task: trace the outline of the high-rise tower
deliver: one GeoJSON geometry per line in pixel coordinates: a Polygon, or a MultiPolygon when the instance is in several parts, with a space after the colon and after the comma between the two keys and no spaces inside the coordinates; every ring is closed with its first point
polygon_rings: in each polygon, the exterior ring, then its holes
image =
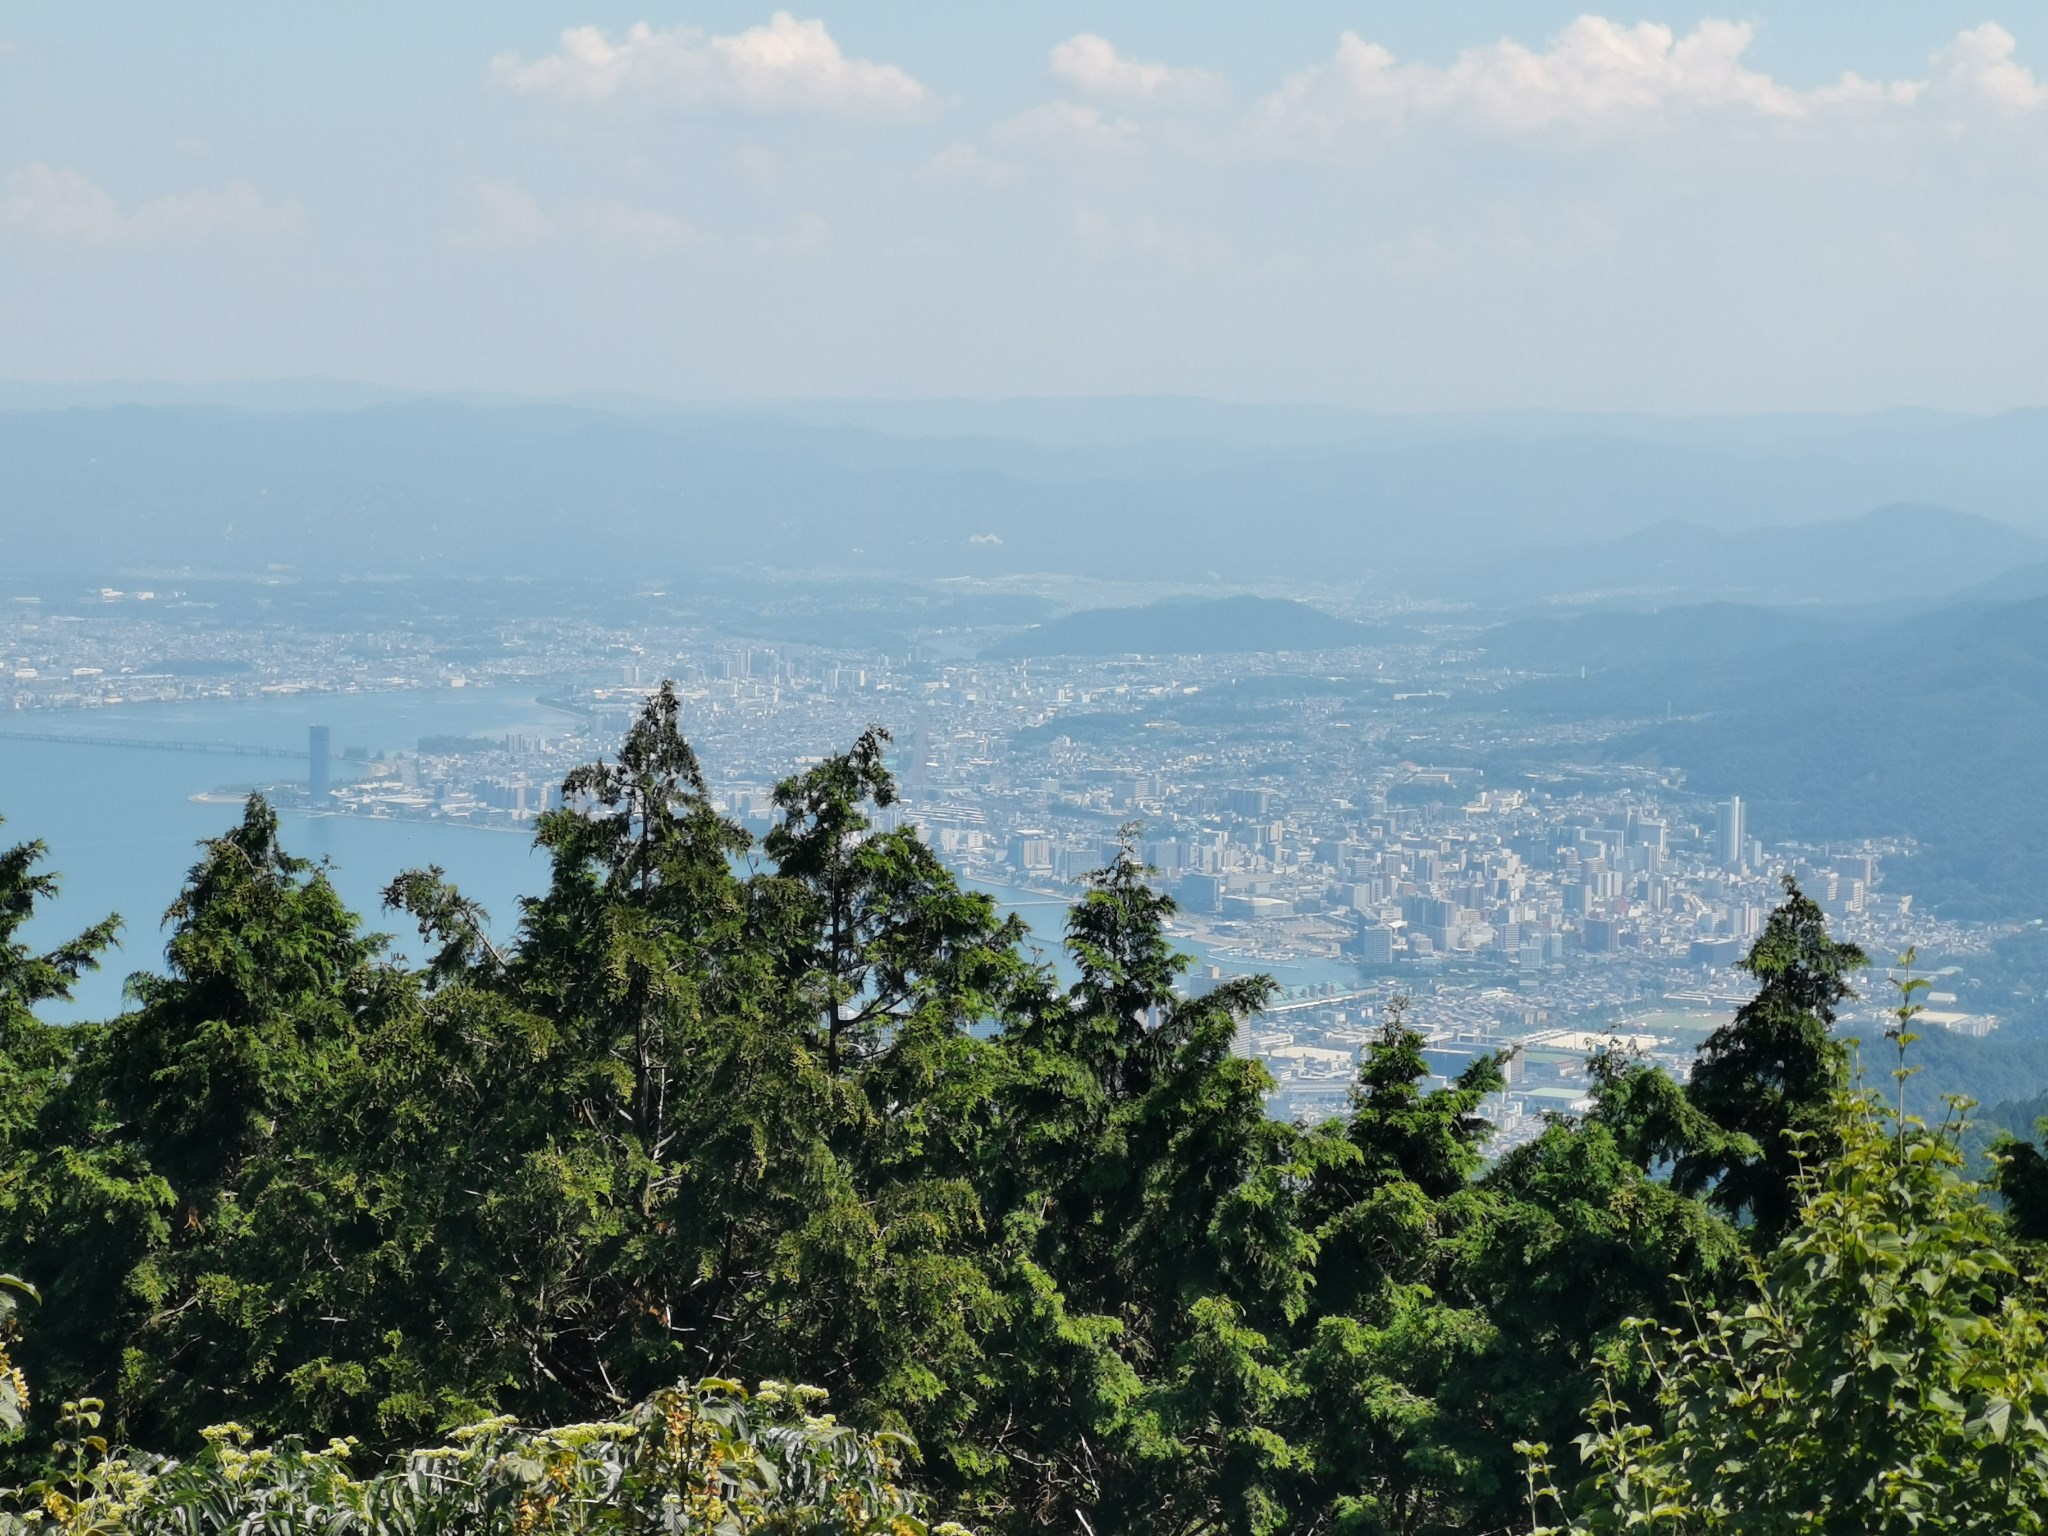
{"type": "Polygon", "coordinates": [[[1716,846],[1718,861],[1724,868],[1735,869],[1744,863],[1748,842],[1745,823],[1745,808],[1739,796],[1732,796],[1718,806],[1716,846]]]}

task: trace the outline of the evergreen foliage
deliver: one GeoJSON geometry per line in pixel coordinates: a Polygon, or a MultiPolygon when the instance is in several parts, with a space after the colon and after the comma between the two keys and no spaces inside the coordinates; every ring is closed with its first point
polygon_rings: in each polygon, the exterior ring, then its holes
{"type": "Polygon", "coordinates": [[[1776,1250],[1751,1260],[1749,1281],[1724,1302],[1677,1326],[1633,1325],[1631,1346],[1648,1371],[1655,1409],[1645,1421],[1610,1372],[1579,1443],[1590,1472],[1582,1495],[1567,1502],[1549,1484],[1543,1446],[1531,1446],[1541,1504],[1581,1511],[1551,1532],[1742,1533],[1945,1533],[2020,1536],[2048,1530],[2048,1317],[2037,1289],[2019,1274],[1980,1188],[1966,1178],[1954,1122],[1931,1129],[1863,1094],[1838,1101],[1839,1152],[1802,1182],[1799,1223],[1776,1250]]]}
{"type": "Polygon", "coordinates": [[[239,825],[207,843],[170,912],[162,975],[138,976],[122,1017],[51,1027],[35,1016],[112,940],[111,920],[46,955],[18,936],[54,884],[33,845],[0,856],[0,1260],[44,1299],[0,1372],[1,1454],[38,1529],[919,1531],[936,1510],[996,1535],[1041,1531],[1447,1536],[1527,1525],[1522,1443],[1566,1444],[1592,1411],[1595,1529],[1612,1455],[1655,1441],[1671,1483],[1705,1499],[1731,1434],[1796,1432],[1793,1419],[1686,1431],[1727,1358],[1767,1365],[1818,1462],[1854,1340],[1954,1326],[1962,1342],[1921,1341],[1914,1413],[1961,1406],[1948,1429],[1864,1426],[1866,1476],[1914,1478],[1946,1497],[1935,1459],[2014,1482],[2043,1439],[2023,1376],[2040,1347],[2029,1268],[2008,1254],[2039,1233],[2024,1148],[2007,1148],[1998,1216],[1946,1161],[1952,1137],[1875,1140],[1845,1096],[1832,1015],[1861,959],[1789,888],[1749,958],[1756,996],[1679,1085],[1638,1061],[1591,1064],[1595,1108],[1488,1164],[1483,1111],[1509,1064],[1479,1059],[1451,1082],[1432,1082],[1422,1038],[1399,1006],[1362,1050],[1349,1114],[1316,1128],[1267,1118],[1271,1080],[1230,1048],[1270,984],[1245,978],[1197,992],[1129,834],[1067,918],[1064,985],[985,895],[962,889],[910,827],[893,825],[887,735],[877,730],[783,782],[759,843],[717,811],[671,692],[657,691],[615,758],[572,773],[537,840],[552,862],[501,946],[438,869],[399,875],[387,904],[418,924],[430,957],[416,968],[346,910],[320,868],[290,856],[274,811],[252,798],[239,825]],[[1851,1295],[1844,1223],[1939,1283],[1851,1295]],[[821,1419],[793,1387],[747,1398],[730,1381],[810,1381],[866,1436],[821,1419]],[[1730,1356],[1721,1320],[1764,1305],[1780,1330],[1730,1356]],[[1971,1393],[1996,1380],[2009,1456],[1971,1393]]]}
{"type": "Polygon", "coordinates": [[[1703,1044],[1687,1088],[1687,1097],[1714,1125],[1748,1138],[1747,1145],[1728,1140],[1679,1151],[1673,1182],[1686,1191],[1709,1189],[1711,1203],[1733,1217],[1750,1219],[1768,1236],[1783,1232],[1796,1208],[1800,1143],[1820,1137],[1827,1152],[1833,1096],[1846,1085],[1846,1050],[1832,1035],[1838,1005],[1854,994],[1847,975],[1868,963],[1860,948],[1830,938],[1821,909],[1788,874],[1784,879],[1784,898],[1739,966],[1760,981],[1759,992],[1703,1044]]]}

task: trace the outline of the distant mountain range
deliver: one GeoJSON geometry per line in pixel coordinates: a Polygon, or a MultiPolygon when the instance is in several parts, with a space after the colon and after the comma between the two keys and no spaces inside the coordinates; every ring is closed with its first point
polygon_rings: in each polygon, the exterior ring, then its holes
{"type": "Polygon", "coordinates": [[[1505,606],[1545,599],[1591,602],[1620,600],[1660,605],[1718,599],[1752,603],[1840,604],[1923,599],[1974,585],[2048,559],[2048,540],[1998,521],[1942,507],[1895,502],[1852,518],[1728,533],[1681,521],[1665,521],[1609,542],[1527,552],[1462,576],[1460,594],[1482,603],[1505,606]]]}
{"type": "Polygon", "coordinates": [[[1295,601],[1241,595],[1219,599],[1169,599],[1146,606],[1075,611],[1007,637],[982,653],[989,658],[1142,654],[1219,654],[1316,650],[1365,644],[1386,637],[1386,630],[1342,619],[1295,601]]]}
{"type": "MultiPolygon", "coordinates": [[[[1548,674],[1500,696],[1531,717],[1639,720],[1616,753],[1686,767],[1696,788],[1748,796],[1765,836],[1916,835],[1926,849],[1910,883],[1956,910],[2048,912],[2048,798],[2037,790],[2048,730],[2048,413],[1671,420],[1516,413],[1420,417],[1204,401],[792,402],[683,406],[629,396],[546,403],[445,397],[310,379],[249,386],[0,386],[0,585],[58,573],[92,583],[130,572],[294,576],[345,608],[355,576],[602,578],[641,585],[692,623],[801,643],[896,646],[937,628],[964,652],[1003,627],[1041,621],[1000,644],[1002,655],[1303,651],[1391,638],[1302,603],[1244,597],[1045,616],[1048,572],[1117,582],[1396,593],[1468,604],[1480,649],[1504,670],[1548,674]]],[[[1251,685],[1184,703],[1187,724],[1264,717],[1251,685]]]]}
{"type": "Polygon", "coordinates": [[[1484,631],[1473,641],[1489,662],[1511,670],[1553,674],[1600,673],[1626,668],[1631,676],[1645,667],[1706,663],[1787,646],[1825,642],[1856,632],[1872,621],[1868,609],[1840,611],[1714,603],[1649,611],[1602,611],[1568,617],[1515,620],[1484,631]]]}
{"type": "Polygon", "coordinates": [[[0,568],[113,575],[118,569],[601,576],[631,568],[655,581],[731,567],[973,578],[1058,573],[1119,580],[1352,587],[1500,606],[1565,599],[1646,606],[1702,600],[1855,602],[1953,590],[2048,558],[2016,528],[2048,533],[2048,412],[1975,419],[1927,413],[1689,421],[1519,413],[1416,417],[1205,401],[803,402],[681,406],[630,396],[547,403],[435,397],[308,379],[259,386],[272,410],[252,410],[258,386],[0,386],[0,568]],[[1921,506],[1847,536],[1811,531],[1905,497],[1921,506]]]}
{"type": "MultiPolygon", "coordinates": [[[[2041,765],[2048,760],[2048,596],[1988,605],[1975,599],[1890,616],[1868,612],[1838,623],[1805,613],[1685,608],[1649,615],[1589,615],[1538,631],[1515,625],[1493,634],[1500,653],[1539,659],[1567,676],[1527,683],[1502,696],[1505,707],[1538,719],[1637,718],[1645,722],[1604,749],[1619,759],[1682,766],[1694,790],[1745,796],[1759,836],[1827,840],[1909,835],[1923,851],[1901,877],[1906,888],[1959,915],[2048,915],[2048,797],[2040,792],[2041,765]],[[1556,663],[1575,655],[1605,659],[1581,680],[1556,663]]],[[[1506,752],[1489,769],[1509,775],[1536,764],[1506,752]]]]}

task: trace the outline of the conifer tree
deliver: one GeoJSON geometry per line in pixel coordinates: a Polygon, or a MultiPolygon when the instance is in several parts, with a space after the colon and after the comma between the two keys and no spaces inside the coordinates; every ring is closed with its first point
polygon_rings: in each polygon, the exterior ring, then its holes
{"type": "MultiPolygon", "coordinates": [[[[68,1276],[82,1293],[83,1310],[64,1312],[61,1327],[42,1330],[25,1351],[30,1362],[54,1367],[60,1390],[79,1381],[74,1362],[104,1340],[106,1313],[119,1303],[121,1246],[115,1233],[103,1233],[97,1250],[89,1242],[96,1234],[80,1220],[105,1204],[88,1196],[83,1213],[72,1206],[77,1184],[66,1169],[86,1164],[78,1146],[83,1130],[68,1101],[78,1042],[95,1031],[91,1025],[56,1027],[36,1017],[37,1007],[68,998],[77,979],[97,967],[119,932],[119,918],[110,916],[47,952],[29,947],[21,931],[60,890],[59,876],[42,866],[48,850],[35,840],[0,850],[0,1269],[21,1268],[44,1280],[68,1276]]],[[[25,1407],[20,1392],[0,1384],[0,1440],[17,1427],[25,1407]]],[[[15,1295],[0,1293],[0,1361],[11,1329],[15,1295]]],[[[141,1188],[116,1176],[112,1179],[152,1210],[161,1200],[160,1187],[141,1188]]],[[[0,1287],[28,1284],[0,1274],[0,1287]]]]}
{"type": "Polygon", "coordinates": [[[1860,948],[1831,938],[1822,911],[1788,874],[1783,880],[1784,898],[1739,966],[1759,981],[1759,992],[1702,1045],[1686,1090],[1689,1102],[1723,1131],[1748,1138],[1755,1151],[1730,1141],[1685,1148],[1676,1159],[1672,1182],[1684,1192],[1705,1192],[1709,1203],[1730,1216],[1751,1222],[1765,1244],[1785,1230],[1798,1206],[1797,1184],[1802,1156],[1826,1158],[1833,1150],[1832,1099],[1846,1084],[1846,1050],[1832,1035],[1838,1005],[1855,995],[1848,976],[1868,962],[1860,948]]]}
{"type": "Polygon", "coordinates": [[[1284,1344],[1308,1306],[1315,1245],[1300,1216],[1321,1143],[1265,1115],[1265,1069],[1231,1053],[1239,1020],[1264,1005],[1271,983],[1245,977],[1191,997],[1177,986],[1189,963],[1165,932],[1174,903],[1150,886],[1128,828],[1114,860],[1092,876],[1068,920],[1067,950],[1080,979],[1018,1022],[1005,1119],[1020,1140],[999,1184],[1011,1254],[1012,1325],[999,1350],[1009,1365],[1009,1405],[1030,1427],[1002,1442],[1015,1470],[1013,1508],[1022,1527],[1264,1532],[1285,1528],[1288,1490],[1302,1462],[1282,1430],[1293,1393],[1284,1344]]]}
{"type": "Polygon", "coordinates": [[[250,796],[240,825],[209,842],[165,918],[171,932],[165,951],[167,974],[138,972],[129,985],[138,1008],[115,1023],[91,1060],[91,1075],[115,1115],[136,1134],[148,1158],[194,1209],[232,1180],[240,1162],[277,1129],[279,1119],[302,1094],[319,1091],[320,1055],[348,1034],[348,1014],[376,985],[370,969],[382,942],[365,936],[321,870],[283,850],[276,811],[259,796],[250,796]]]}
{"type": "Polygon", "coordinates": [[[307,1378],[284,1384],[280,1375],[321,1353],[318,1290],[328,1267],[307,1262],[346,1251],[355,1237],[324,1202],[319,1149],[328,1103],[364,1022],[405,990],[319,869],[283,851],[274,810],[251,796],[239,825],[208,842],[167,916],[166,972],[131,979],[132,1012],[72,1039],[73,1065],[49,1112],[62,1135],[34,1175],[39,1218],[25,1235],[25,1267],[49,1299],[49,1322],[30,1347],[59,1394],[91,1389],[108,1395],[120,1430],[166,1442],[240,1410],[298,1400],[307,1378]]]}
{"type": "MultiPolygon", "coordinates": [[[[2007,1136],[1995,1141],[1993,1186],[2002,1202],[2010,1229],[2019,1237],[2031,1243],[2048,1243],[2048,1161],[2038,1144],[2007,1136]]],[[[2048,1121],[2036,1129],[2048,1134],[2048,1121]]]]}
{"type": "Polygon", "coordinates": [[[779,987],[794,1009],[819,1107],[805,1210],[782,1242],[776,1306],[783,1321],[778,1370],[798,1371],[806,1360],[832,1359],[833,1370],[813,1376],[847,1402],[915,1433],[951,1480],[969,1496],[989,1479],[991,1461],[967,1441],[989,1372],[982,1345],[1000,1310],[981,1175],[1000,1130],[996,1098],[1002,1051],[985,1039],[1037,977],[1020,953],[1021,920],[1001,915],[988,894],[963,889],[911,823],[880,828],[877,818],[900,802],[884,754],[888,733],[870,727],[844,752],[828,756],[776,787],[777,818],[762,844],[772,866],[752,881],[758,940],[772,956],[779,987]]]}
{"type": "Polygon", "coordinates": [[[1320,1164],[1310,1198],[1318,1245],[1313,1326],[1295,1364],[1302,1388],[1297,1435],[1310,1452],[1303,1518],[1326,1509],[1346,1532],[1461,1530],[1485,1508],[1487,1425],[1474,1409],[1497,1330],[1460,1284],[1449,1236],[1486,1205],[1469,1187],[1491,1126],[1476,1110],[1504,1085],[1502,1054],[1478,1055],[1446,1086],[1431,1089],[1423,1036],[1408,1023],[1406,998],[1395,998],[1361,1058],[1347,1118],[1318,1129],[1336,1151],[1320,1164]]]}
{"type": "MultiPolygon", "coordinates": [[[[69,1055],[65,1040],[36,1018],[34,1009],[45,1003],[69,1000],[72,987],[82,975],[97,968],[106,949],[115,943],[121,920],[111,915],[50,951],[31,950],[20,934],[39,906],[58,895],[59,876],[40,867],[48,852],[43,842],[31,841],[0,850],[0,1168],[22,1148],[69,1055]]],[[[12,1183],[0,1178],[0,1201],[12,1183]]]]}

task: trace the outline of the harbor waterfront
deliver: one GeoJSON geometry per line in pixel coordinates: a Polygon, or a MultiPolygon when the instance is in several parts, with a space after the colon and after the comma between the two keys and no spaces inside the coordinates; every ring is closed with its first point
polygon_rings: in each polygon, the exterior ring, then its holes
{"type": "MultiPolygon", "coordinates": [[[[421,734],[540,730],[561,720],[529,691],[467,688],[315,695],[55,713],[41,717],[36,738],[10,737],[0,728],[0,833],[10,842],[41,839],[62,882],[60,898],[38,912],[27,937],[50,944],[112,911],[123,917],[121,948],[79,982],[72,1003],[48,1007],[50,1018],[105,1018],[119,1011],[127,974],[161,963],[161,917],[199,854],[197,844],[234,824],[243,795],[273,782],[303,783],[305,763],[184,750],[103,745],[107,737],[305,751],[310,724],[329,723],[338,746],[378,751],[411,750],[421,734]]],[[[372,926],[390,929],[401,953],[413,934],[380,908],[383,885],[403,869],[439,863],[464,890],[484,903],[501,933],[515,922],[518,897],[540,888],[546,869],[525,835],[490,833],[444,822],[305,815],[284,801],[286,847],[297,856],[328,861],[338,892],[372,926]]]]}
{"type": "MultiPolygon", "coordinates": [[[[1233,977],[1267,974],[1277,986],[1271,1011],[1240,1029],[1234,1048],[1270,1070],[1274,1116],[1315,1120],[1345,1111],[1359,1053],[1404,996],[1436,1078],[1447,1081],[1478,1055],[1516,1050],[1507,1088],[1487,1103],[1495,1152],[1539,1132],[1547,1113],[1585,1109],[1588,1056],[1611,1036],[1682,1078],[1698,1041],[1754,988],[1729,968],[1785,866],[1795,863],[1849,934],[1885,954],[1925,936],[1924,952],[1945,957],[1927,1022],[1981,1036],[1998,1017],[1957,1005],[1954,962],[1979,952],[1990,937],[1922,914],[1870,855],[1770,850],[1751,836],[1740,799],[1707,808],[1632,781],[1477,794],[1470,804],[1423,810],[1401,803],[1400,776],[1346,781],[1339,758],[1324,763],[1331,800],[1244,783],[1257,769],[1230,740],[1170,777],[1125,774],[1112,755],[1060,736],[1048,748],[1001,719],[1003,672],[941,667],[935,679],[836,661],[716,652],[679,656],[687,719],[716,806],[761,835],[773,820],[773,784],[873,718],[912,716],[895,752],[904,798],[879,814],[882,825],[911,822],[964,881],[1025,920],[1034,947],[1064,982],[1076,978],[1062,950],[1066,914],[1124,826],[1136,823],[1141,855],[1181,903],[1169,937],[1193,961],[1181,983],[1196,992],[1233,977]],[[970,804],[962,780],[992,777],[970,804]]],[[[30,937],[54,944],[111,911],[123,917],[122,948],[50,1017],[94,1020],[119,1013],[128,975],[161,964],[161,918],[205,839],[226,830],[251,789],[271,793],[293,854],[325,862],[342,897],[401,959],[419,960],[411,924],[382,909],[382,890],[400,871],[437,865],[488,913],[495,939],[514,936],[522,899],[544,888],[548,865],[532,846],[534,820],[572,766],[612,752],[652,684],[637,663],[615,685],[579,685],[557,676],[373,689],[298,688],[260,695],[18,710],[0,721],[0,806],[10,839],[42,839],[65,884],[30,937]]],[[[1039,664],[1029,686],[1063,701],[1091,666],[1039,664]]],[[[1878,1003],[1866,998],[1843,1022],[1869,1033],[1878,1003]]]]}
{"type": "MultiPolygon", "coordinates": [[[[396,952],[411,956],[409,924],[382,910],[381,891],[403,869],[436,865],[489,911],[496,937],[507,937],[516,924],[519,899],[543,888],[547,862],[531,845],[531,828],[471,825],[449,820],[306,813],[293,794],[305,780],[308,731],[313,724],[328,724],[338,754],[352,748],[371,755],[412,751],[421,737],[559,733],[566,717],[540,701],[543,690],[470,686],[125,707],[38,715],[34,732],[0,727],[0,814],[8,841],[42,840],[62,881],[60,897],[37,915],[28,937],[48,944],[112,911],[124,919],[120,948],[100,969],[81,978],[69,1005],[50,1005],[51,1018],[98,1019],[118,1013],[127,976],[161,963],[161,917],[198,855],[198,844],[231,826],[247,793],[273,785],[290,786],[278,799],[290,852],[327,863],[338,892],[369,925],[390,931],[396,952]]],[[[1208,953],[1199,943],[1182,941],[1202,973],[1269,973],[1285,989],[1341,984],[1356,973],[1350,967],[1311,958],[1266,962],[1208,953]]],[[[1050,892],[969,880],[1023,917],[1046,956],[1057,963],[1067,902],[1050,892]]]]}

